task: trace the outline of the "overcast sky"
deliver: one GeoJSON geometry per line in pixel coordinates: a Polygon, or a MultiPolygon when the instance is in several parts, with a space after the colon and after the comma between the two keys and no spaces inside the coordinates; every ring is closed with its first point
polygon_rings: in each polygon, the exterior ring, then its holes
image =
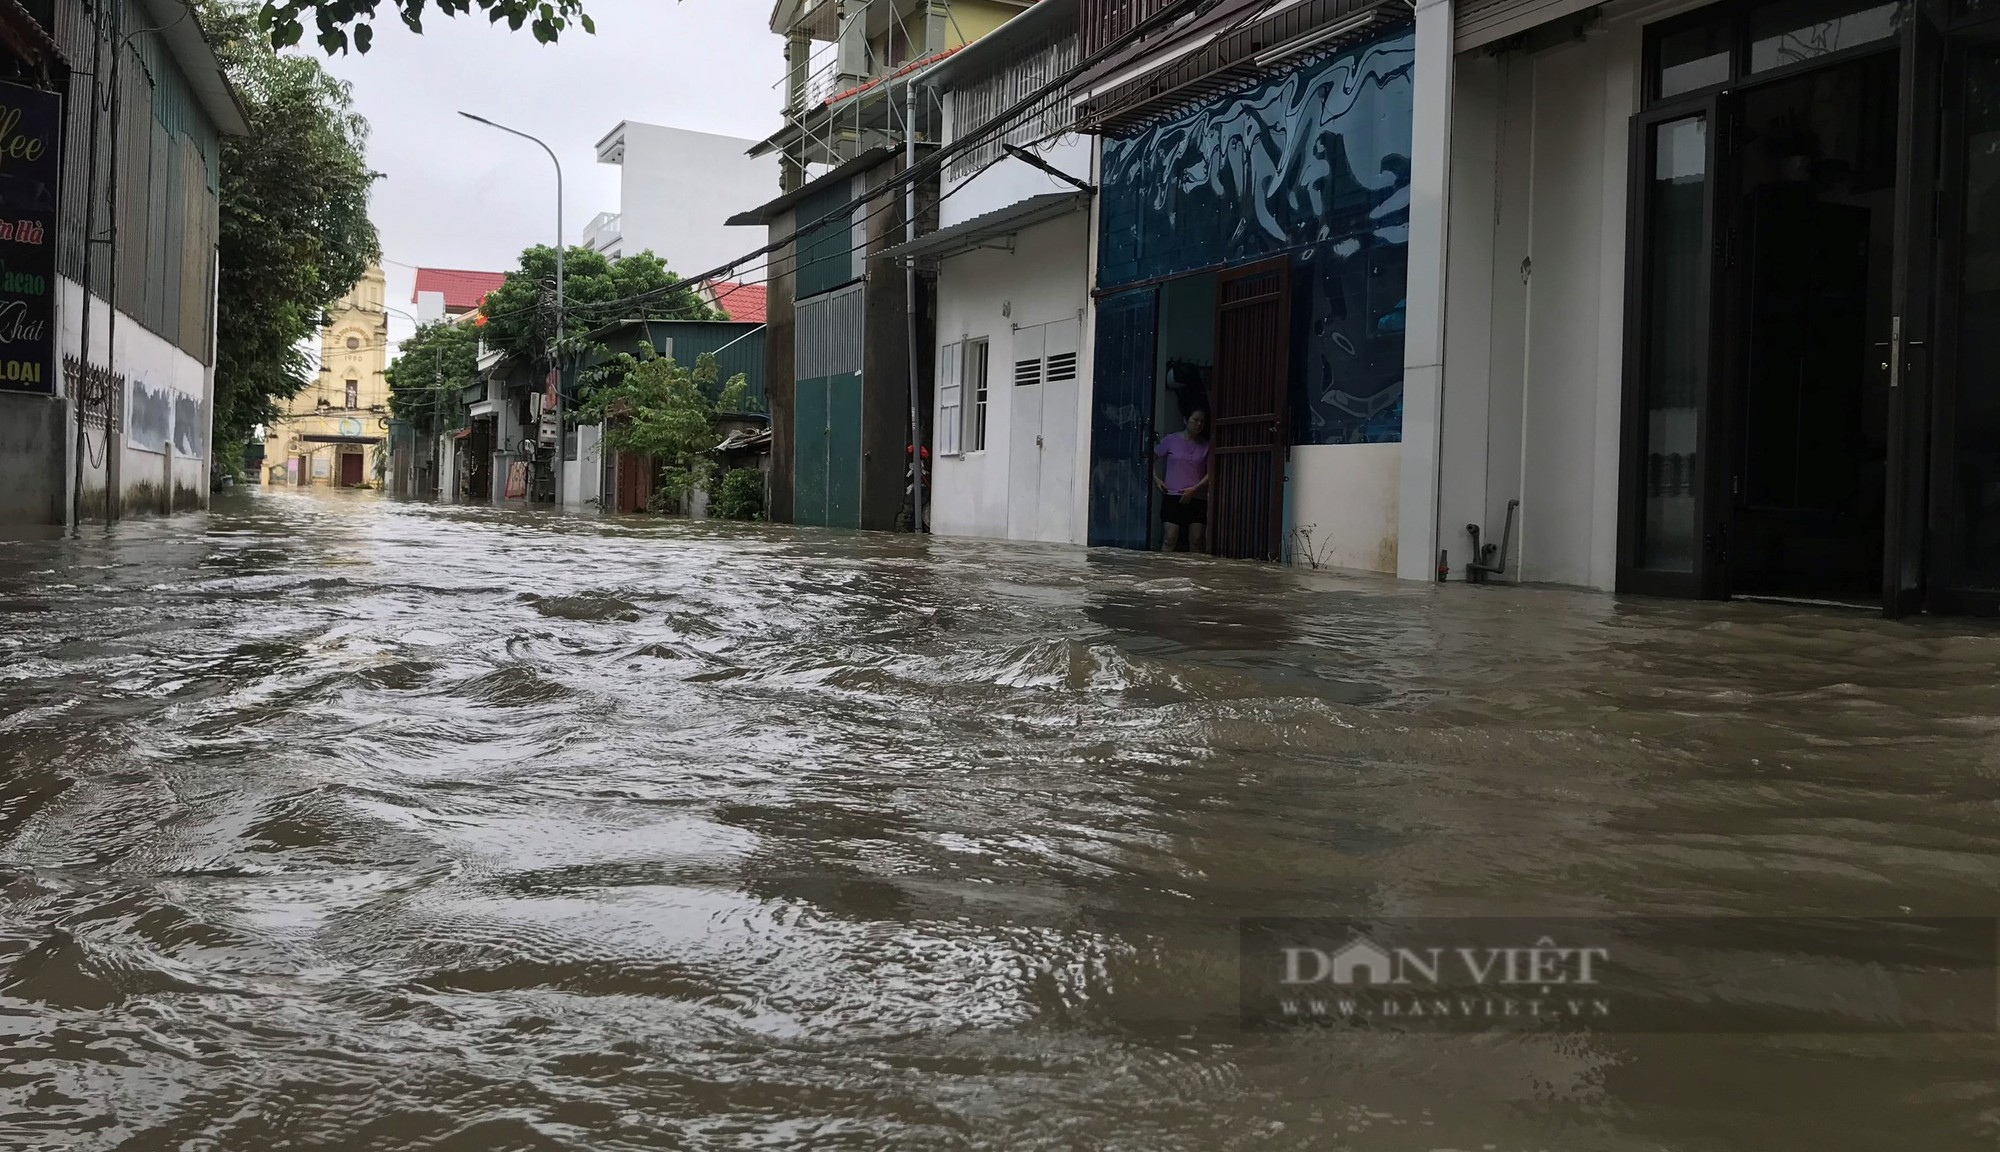
{"type": "MultiPolygon", "coordinates": [[[[506,271],[527,245],[550,242],[555,220],[553,166],[535,145],[464,119],[461,108],[542,138],[559,154],[565,177],[565,239],[574,244],[597,212],[618,210],[617,168],[597,163],[594,144],[621,121],[633,120],[758,139],[779,127],[783,41],[768,31],[768,0],[585,0],[598,30],[593,37],[574,29],[553,46],[540,46],[526,29],[514,34],[476,14],[451,20],[432,13],[421,37],[391,18],[378,21],[371,52],[328,60],[331,71],[352,84],[357,108],[372,123],[369,163],[387,176],[375,185],[371,211],[381,236],[390,306],[410,311],[415,265],[506,271]]],[[[391,313],[392,337],[404,337],[413,325],[391,313]]]]}

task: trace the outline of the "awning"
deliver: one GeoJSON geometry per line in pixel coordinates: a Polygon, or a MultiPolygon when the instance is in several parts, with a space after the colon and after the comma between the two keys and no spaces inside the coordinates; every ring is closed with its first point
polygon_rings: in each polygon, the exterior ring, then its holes
{"type": "Polygon", "coordinates": [[[1092,194],[1080,191],[1041,194],[884,250],[876,255],[890,257],[924,257],[940,259],[986,246],[994,239],[1013,235],[1028,227],[1087,208],[1092,194]]]}
{"type": "Polygon", "coordinates": [[[848,161],[796,189],[762,205],[737,214],[727,219],[724,224],[732,226],[766,225],[784,212],[830,184],[872,169],[895,155],[894,150],[886,147],[877,147],[865,151],[848,161]]]}
{"type": "Polygon", "coordinates": [[[349,436],[316,434],[305,434],[300,438],[304,443],[342,445],[374,445],[382,442],[382,437],[349,436]]]}
{"type": "Polygon", "coordinates": [[[469,405],[468,412],[471,418],[475,419],[493,416],[497,409],[496,401],[485,400],[469,405]]]}
{"type": "Polygon", "coordinates": [[[452,438],[459,440],[467,439],[473,430],[469,427],[464,429],[459,430],[452,434],[452,438]]]}

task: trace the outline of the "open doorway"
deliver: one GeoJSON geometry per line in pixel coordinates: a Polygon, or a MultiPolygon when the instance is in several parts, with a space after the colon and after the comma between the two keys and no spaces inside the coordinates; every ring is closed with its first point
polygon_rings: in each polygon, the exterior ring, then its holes
{"type": "MultiPolygon", "coordinates": [[[[1183,430],[1191,413],[1208,410],[1215,362],[1217,276],[1211,272],[1169,280],[1160,287],[1158,346],[1153,399],[1154,424],[1148,456],[1163,438],[1183,430]]],[[[1163,492],[1149,485],[1150,547],[1156,550],[1164,546],[1163,492]]]]}
{"type": "Polygon", "coordinates": [[[1746,90],[1733,117],[1734,192],[1721,205],[1722,397],[1729,438],[1727,593],[1874,603],[1881,599],[1888,438],[1888,359],[1896,178],[1897,60],[1885,52],[1746,90]]]}

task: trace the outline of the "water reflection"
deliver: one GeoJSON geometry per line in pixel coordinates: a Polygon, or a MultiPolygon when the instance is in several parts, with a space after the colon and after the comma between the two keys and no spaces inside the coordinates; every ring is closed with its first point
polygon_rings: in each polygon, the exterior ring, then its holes
{"type": "Polygon", "coordinates": [[[1236,1027],[1235,918],[1245,915],[1561,912],[1991,914],[1995,889],[1996,639],[1983,627],[1495,588],[1438,589],[1175,557],[389,504],[368,498],[243,494],[198,523],[133,521],[80,540],[17,541],[0,552],[0,756],[0,1146],[115,1148],[874,1148],[1837,1149],[1990,1147],[2000,1125],[1994,1043],[1986,1037],[1345,1037],[1249,1034],[1236,1027]]]}

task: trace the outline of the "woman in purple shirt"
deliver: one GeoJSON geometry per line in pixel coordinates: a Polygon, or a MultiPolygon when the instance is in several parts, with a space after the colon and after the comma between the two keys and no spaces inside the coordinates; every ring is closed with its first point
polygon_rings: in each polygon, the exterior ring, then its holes
{"type": "Polygon", "coordinates": [[[1165,494],[1161,511],[1164,528],[1164,551],[1178,551],[1184,530],[1190,550],[1203,551],[1207,513],[1206,492],[1209,480],[1208,414],[1197,408],[1186,416],[1185,430],[1163,437],[1155,448],[1155,457],[1165,461],[1164,476],[1154,473],[1154,483],[1165,494]]]}

